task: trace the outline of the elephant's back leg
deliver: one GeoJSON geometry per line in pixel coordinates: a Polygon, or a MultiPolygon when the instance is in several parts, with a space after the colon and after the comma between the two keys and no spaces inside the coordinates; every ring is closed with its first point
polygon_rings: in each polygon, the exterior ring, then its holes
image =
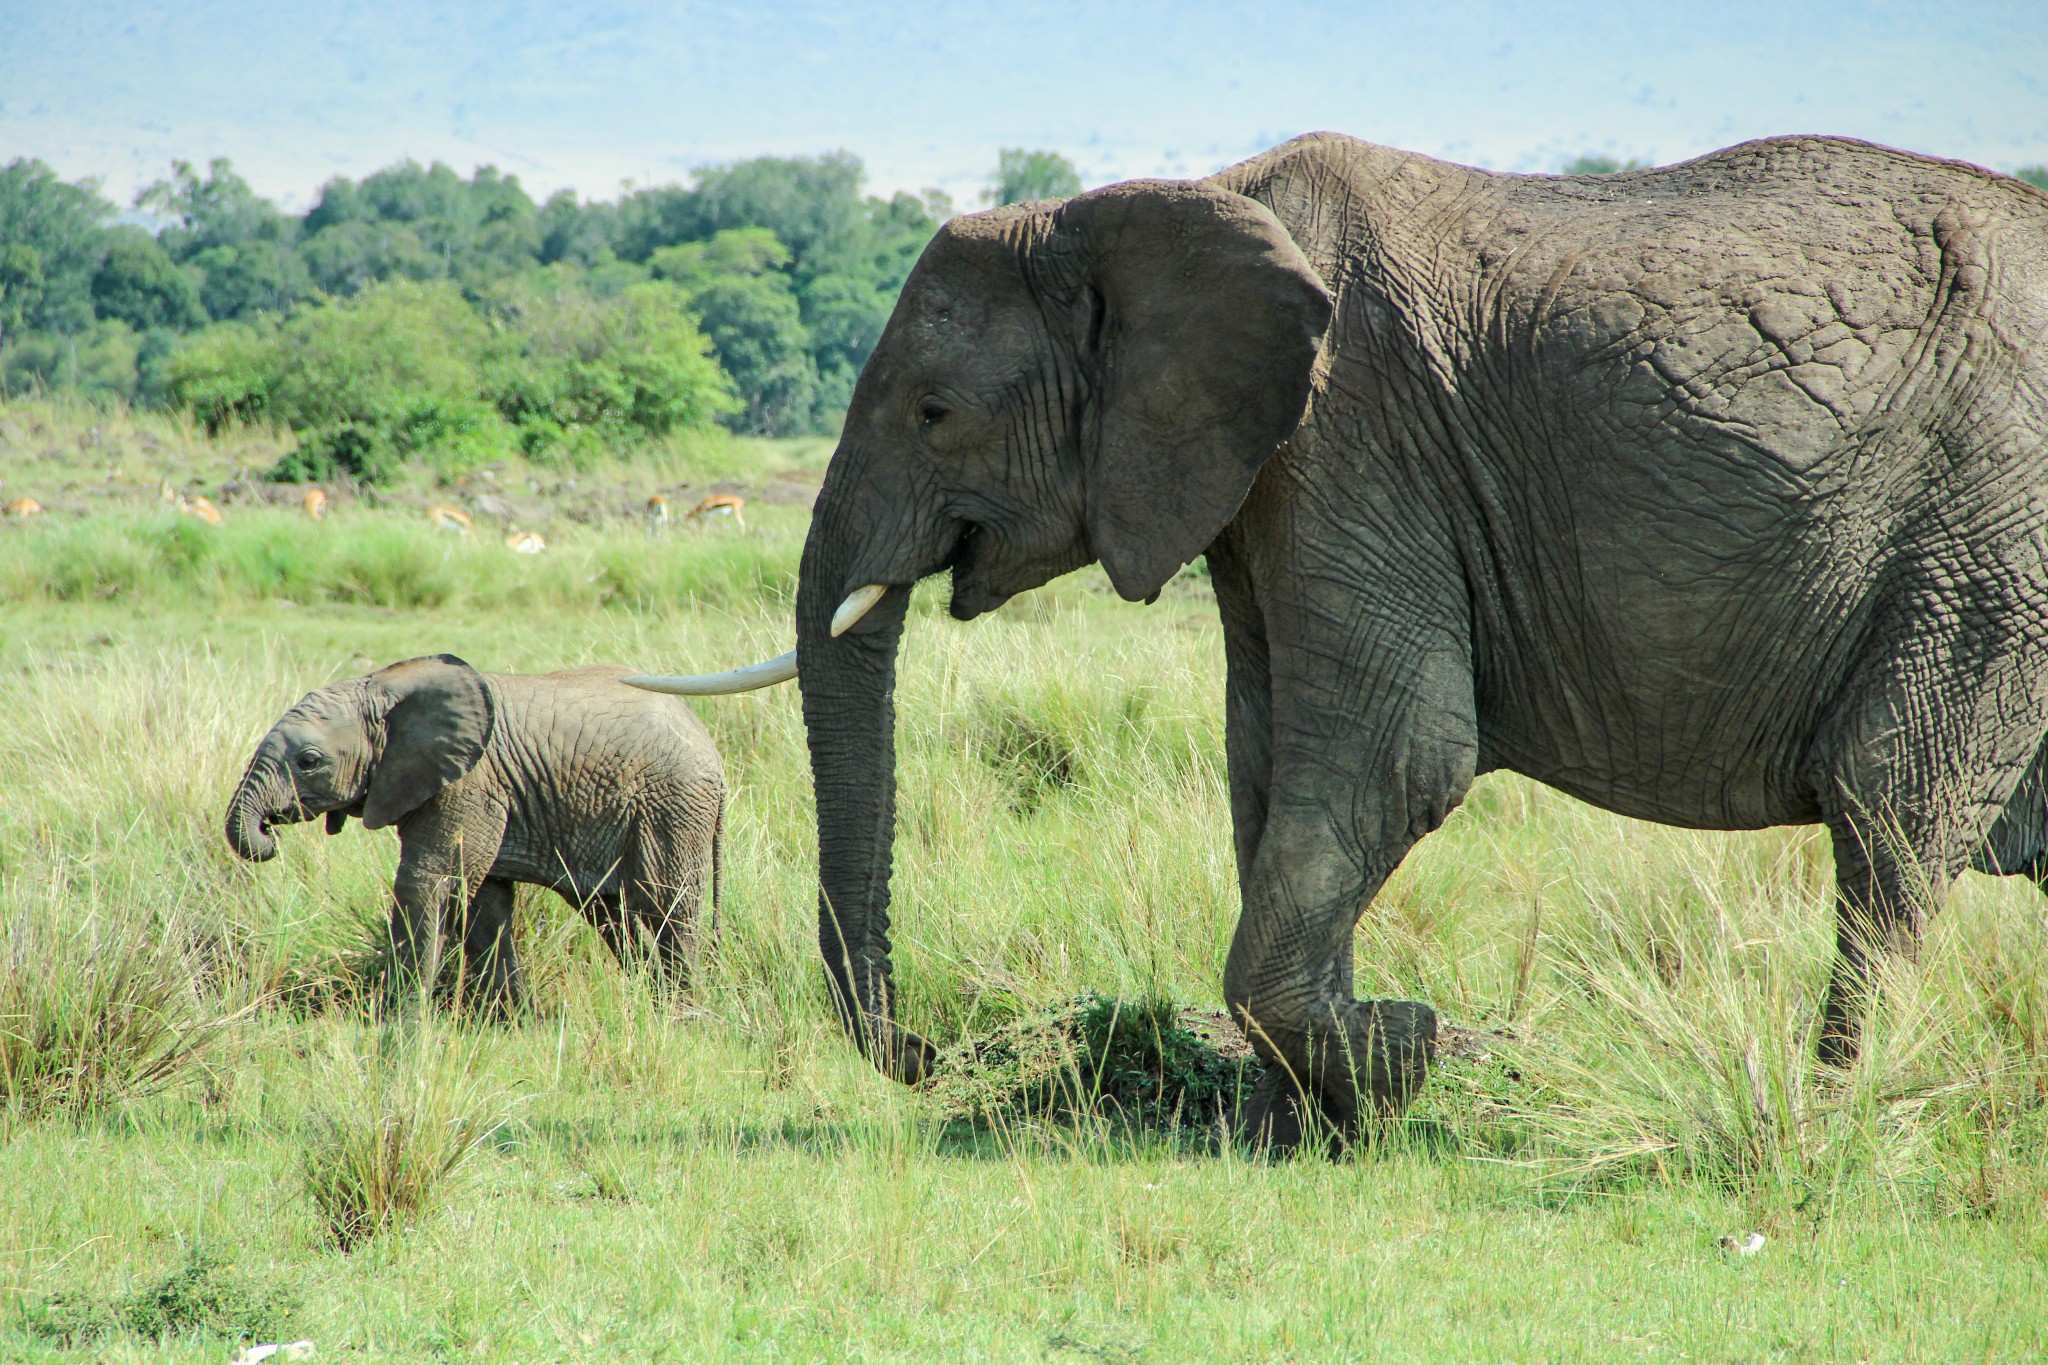
{"type": "Polygon", "coordinates": [[[616,892],[599,892],[569,902],[582,910],[616,960],[624,967],[631,968],[634,950],[633,928],[623,894],[616,892]]]}
{"type": "Polygon", "coordinates": [[[1837,956],[1822,1023],[1821,1058],[1840,1064],[1856,1055],[1860,1013],[1880,950],[1915,954],[1927,920],[1964,867],[2019,857],[2041,842],[2039,756],[2048,698],[2048,640],[2034,622],[2048,620],[2048,590],[2041,565],[2009,565],[2013,572],[1960,583],[1951,566],[1932,563],[1911,574],[1874,620],[1870,647],[1835,700],[1811,758],[1814,790],[1833,838],[1837,877],[1837,956]],[[2030,791],[2017,790],[2032,775],[2030,791]]]}
{"type": "Polygon", "coordinates": [[[2048,741],[2036,748],[2033,758],[1982,844],[1972,852],[1971,869],[1991,875],[2030,875],[2039,885],[2048,879],[2048,766],[2048,741]]]}
{"type": "Polygon", "coordinates": [[[720,848],[723,814],[723,783],[701,780],[689,783],[665,801],[650,804],[636,824],[624,892],[630,917],[646,927],[660,954],[664,969],[678,983],[688,981],[699,967],[702,948],[704,902],[712,890],[720,848]]]}

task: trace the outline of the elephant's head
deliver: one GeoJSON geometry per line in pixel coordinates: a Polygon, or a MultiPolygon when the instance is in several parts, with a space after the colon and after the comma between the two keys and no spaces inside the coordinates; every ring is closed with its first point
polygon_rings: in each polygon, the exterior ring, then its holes
{"type": "Polygon", "coordinates": [[[398,821],[476,766],[495,723],[492,701],[481,675],[459,657],[440,655],[397,663],[374,673],[314,691],[294,705],[261,740],[231,803],[226,824],[227,839],[239,857],[262,862],[276,855],[272,827],[326,815],[328,833],[338,832],[352,813],[374,830],[398,821]]]}
{"type": "Polygon", "coordinates": [[[730,690],[795,674],[800,678],[820,821],[820,942],[842,1019],[877,1066],[908,1082],[923,1077],[930,1046],[892,1023],[887,909],[894,821],[893,685],[895,653],[912,584],[950,568],[953,615],[967,620],[1065,572],[1098,560],[1126,600],[1147,600],[1212,541],[1239,508],[1261,466],[1301,420],[1331,306],[1327,288],[1271,211],[1251,199],[1192,182],[1130,182],[1055,203],[1018,206],[952,219],[924,251],[858,384],[816,508],[800,569],[795,657],[707,680],[638,679],[664,690],[730,690]]]}

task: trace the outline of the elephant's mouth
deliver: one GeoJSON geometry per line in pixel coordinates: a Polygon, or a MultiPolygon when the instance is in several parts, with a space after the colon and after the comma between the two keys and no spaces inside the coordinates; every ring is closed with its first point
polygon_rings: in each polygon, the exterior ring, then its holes
{"type": "Polygon", "coordinates": [[[950,615],[963,622],[999,608],[1015,594],[990,583],[988,556],[989,538],[979,523],[965,522],[952,548],[932,572],[951,571],[950,615]]]}

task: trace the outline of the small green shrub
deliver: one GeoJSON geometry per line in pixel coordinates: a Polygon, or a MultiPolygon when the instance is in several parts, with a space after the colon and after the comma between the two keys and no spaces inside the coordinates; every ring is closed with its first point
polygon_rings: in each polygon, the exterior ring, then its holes
{"type": "Polygon", "coordinates": [[[126,1331],[155,1340],[190,1332],[203,1332],[241,1340],[281,1337],[299,1306],[296,1296],[282,1286],[257,1277],[203,1248],[194,1248],[185,1264],[159,1281],[124,1296],[115,1306],[115,1316],[126,1331]]]}
{"type": "Polygon", "coordinates": [[[286,1287],[252,1275],[207,1248],[194,1248],[181,1266],[159,1280],[110,1301],[75,1292],[57,1293],[30,1305],[25,1313],[30,1334],[63,1346],[82,1346],[120,1330],[154,1341],[187,1334],[210,1334],[235,1340],[280,1339],[299,1308],[298,1298],[286,1287]]]}
{"type": "Polygon", "coordinates": [[[1077,784],[1081,773],[1078,746],[1056,726],[1019,708],[1007,708],[986,717],[980,747],[983,760],[1001,777],[1010,793],[1012,810],[1019,814],[1031,814],[1049,797],[1077,784]]]}
{"type": "Polygon", "coordinates": [[[24,1311],[25,1326],[31,1335],[64,1347],[84,1346],[119,1329],[119,1318],[108,1301],[88,1294],[71,1291],[63,1291],[28,1303],[24,1311]]]}

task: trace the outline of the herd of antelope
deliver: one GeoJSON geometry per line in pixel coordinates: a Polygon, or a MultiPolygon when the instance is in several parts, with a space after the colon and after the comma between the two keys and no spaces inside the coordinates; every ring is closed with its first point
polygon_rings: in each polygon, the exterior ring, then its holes
{"type": "MultiPolygon", "coordinates": [[[[707,526],[719,518],[729,519],[740,532],[747,530],[743,512],[746,499],[738,494],[723,493],[705,497],[676,519],[683,525],[707,526]]],[[[204,496],[185,493],[166,480],[160,483],[159,496],[162,503],[209,525],[218,526],[224,521],[220,508],[204,496]]],[[[457,506],[437,505],[425,509],[425,518],[433,528],[467,538],[475,536],[474,518],[457,506]]],[[[515,553],[533,555],[544,552],[547,544],[540,533],[508,523],[502,542],[515,553]]],[[[645,501],[644,514],[649,535],[656,534],[671,525],[669,500],[658,491],[645,501]]],[[[300,500],[301,512],[312,521],[325,520],[331,501],[322,487],[307,487],[300,500]]],[[[22,496],[0,506],[0,513],[11,519],[44,515],[45,507],[33,497],[22,496]]]]}
{"type": "MultiPolygon", "coordinates": [[[[744,531],[746,526],[743,514],[746,499],[736,494],[713,494],[700,501],[679,519],[685,524],[707,525],[714,517],[729,517],[740,531],[744,531]]],[[[671,519],[668,500],[659,492],[649,497],[645,505],[646,524],[651,535],[668,527],[671,519]]]]}

